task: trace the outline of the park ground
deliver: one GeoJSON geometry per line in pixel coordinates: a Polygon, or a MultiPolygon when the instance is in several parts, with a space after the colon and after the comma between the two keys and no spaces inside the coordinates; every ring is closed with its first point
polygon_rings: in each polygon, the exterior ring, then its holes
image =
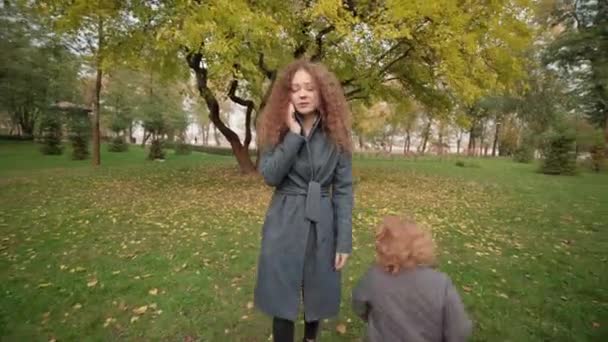
{"type": "MultiPolygon", "coordinates": [[[[146,151],[133,145],[127,153],[102,152],[102,167],[93,170],[89,161],[70,161],[68,156],[42,156],[32,143],[0,141],[0,341],[97,341],[268,341],[271,321],[251,306],[261,226],[271,193],[259,177],[239,175],[232,157],[195,153],[180,157],[169,151],[166,162],[145,161],[146,151]]],[[[581,173],[573,177],[537,174],[538,164],[517,164],[508,159],[424,158],[383,158],[355,156],[354,164],[356,204],[353,216],[354,252],[343,275],[343,306],[340,316],[323,324],[321,341],[359,341],[365,328],[350,310],[350,290],[374,258],[373,237],[375,223],[385,214],[408,214],[432,231],[438,245],[441,270],[452,276],[475,323],[473,341],[605,341],[608,335],[608,174],[581,173]],[[464,167],[456,166],[456,160],[464,160],[464,167]]]]}

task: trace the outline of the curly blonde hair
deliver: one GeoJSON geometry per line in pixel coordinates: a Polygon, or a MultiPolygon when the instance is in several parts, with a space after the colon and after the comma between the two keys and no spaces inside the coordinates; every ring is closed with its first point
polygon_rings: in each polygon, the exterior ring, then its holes
{"type": "Polygon", "coordinates": [[[274,147],[282,141],[288,131],[288,127],[285,121],[285,116],[289,105],[292,79],[298,70],[303,70],[309,73],[315,82],[319,95],[319,110],[321,118],[321,126],[324,131],[340,150],[350,152],[352,151],[350,111],[340,83],[334,74],[321,64],[311,62],[306,59],[298,59],[288,65],[283,69],[274,83],[268,100],[264,108],[259,122],[257,126],[258,134],[258,145],[262,148],[274,147]]]}
{"type": "Polygon", "coordinates": [[[404,269],[411,269],[417,266],[434,266],[436,262],[434,250],[434,244],[430,234],[422,229],[411,219],[394,216],[387,216],[379,226],[376,235],[376,255],[377,263],[383,267],[388,273],[395,274],[404,269]]]}

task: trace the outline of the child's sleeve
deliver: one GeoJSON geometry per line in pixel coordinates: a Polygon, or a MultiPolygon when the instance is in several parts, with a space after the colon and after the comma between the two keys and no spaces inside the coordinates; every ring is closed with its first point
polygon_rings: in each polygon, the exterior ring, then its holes
{"type": "Polygon", "coordinates": [[[370,283],[371,283],[369,270],[361,279],[353,291],[352,297],[352,301],[353,311],[362,319],[367,322],[370,309],[371,308],[370,303],[370,283]]]}
{"type": "Polygon", "coordinates": [[[443,330],[444,342],[459,342],[466,341],[471,336],[472,328],[472,323],[467,314],[465,308],[457,291],[451,281],[448,281],[446,289],[443,319],[444,323],[443,330]]]}

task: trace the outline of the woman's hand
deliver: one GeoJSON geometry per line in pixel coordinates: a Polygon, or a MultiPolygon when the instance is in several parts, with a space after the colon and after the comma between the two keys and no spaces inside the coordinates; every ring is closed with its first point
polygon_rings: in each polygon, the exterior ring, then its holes
{"type": "Polygon", "coordinates": [[[349,254],[341,253],[336,253],[335,262],[335,269],[338,271],[342,269],[344,267],[349,256],[349,254]]]}
{"type": "Polygon", "coordinates": [[[286,121],[287,125],[290,131],[296,134],[301,134],[302,129],[300,125],[295,118],[295,110],[294,106],[290,101],[287,111],[286,116],[287,114],[286,121]]]}

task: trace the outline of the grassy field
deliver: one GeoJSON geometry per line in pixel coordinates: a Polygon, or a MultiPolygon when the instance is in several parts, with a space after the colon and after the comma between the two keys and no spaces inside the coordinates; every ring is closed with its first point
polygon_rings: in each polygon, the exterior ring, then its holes
{"type": "MultiPolygon", "coordinates": [[[[175,341],[268,341],[271,320],[251,308],[261,224],[272,191],[257,178],[239,176],[232,158],[195,153],[186,157],[170,154],[164,163],[146,161],[144,149],[132,146],[129,152],[121,154],[102,153],[102,167],[94,171],[89,161],[73,162],[66,156],[41,156],[30,143],[0,142],[0,341],[78,341],[82,340],[175,341]]],[[[432,158],[409,159],[355,158],[354,253],[343,275],[343,308],[340,317],[323,324],[321,341],[358,341],[365,329],[350,310],[350,290],[373,259],[373,227],[383,215],[391,213],[412,215],[432,231],[439,245],[441,269],[452,277],[475,323],[474,341],[599,341],[608,338],[608,175],[584,173],[575,177],[544,176],[535,172],[536,167],[499,159],[466,159],[467,167],[456,167],[454,159],[439,160],[432,158]],[[338,324],[346,332],[337,332],[338,324]]]]}

